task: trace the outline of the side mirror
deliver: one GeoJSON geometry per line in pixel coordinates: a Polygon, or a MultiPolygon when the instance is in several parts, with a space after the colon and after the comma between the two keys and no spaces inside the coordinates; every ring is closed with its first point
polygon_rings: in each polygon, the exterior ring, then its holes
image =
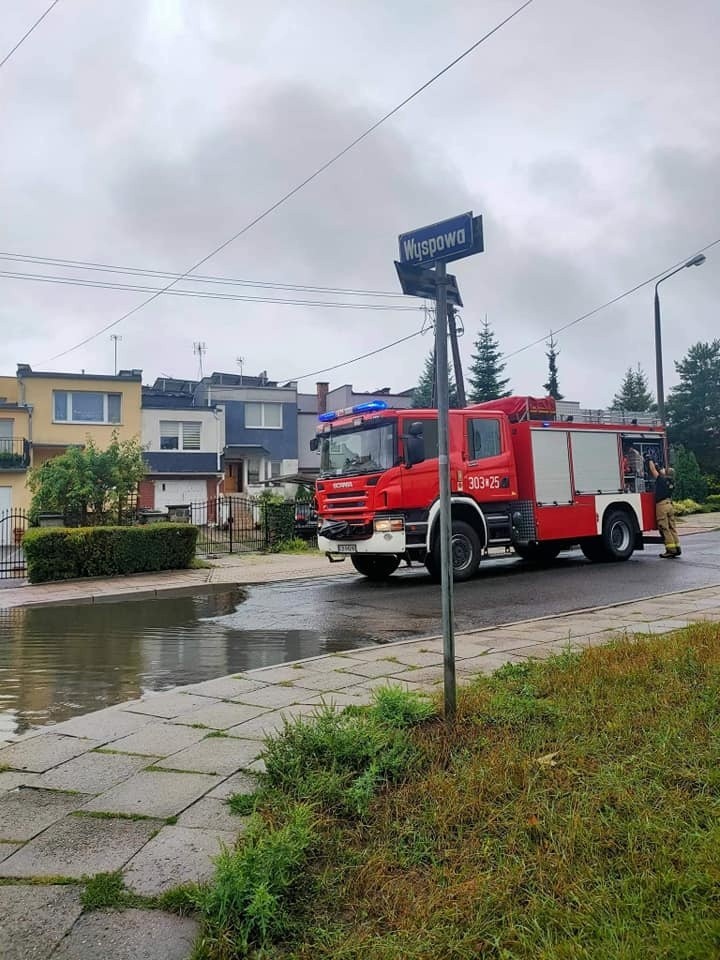
{"type": "Polygon", "coordinates": [[[310,440],[309,447],[311,451],[318,451],[320,444],[320,438],[315,437],[310,440]]]}
{"type": "Polygon", "coordinates": [[[405,443],[405,463],[407,467],[411,467],[415,464],[421,463],[426,459],[425,454],[425,447],[422,422],[418,421],[410,424],[407,434],[404,439],[405,443]]]}

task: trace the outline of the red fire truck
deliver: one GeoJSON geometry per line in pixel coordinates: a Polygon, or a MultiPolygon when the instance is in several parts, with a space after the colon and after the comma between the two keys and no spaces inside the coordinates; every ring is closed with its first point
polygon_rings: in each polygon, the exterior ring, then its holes
{"type": "MultiPolygon", "coordinates": [[[[514,397],[449,411],[449,451],[452,505],[452,555],[455,580],[467,580],[476,574],[482,557],[492,545],[511,547],[523,559],[540,564],[554,559],[561,551],[579,545],[586,557],[595,562],[625,560],[655,538],[645,535],[656,528],[652,483],[645,468],[648,460],[665,463],[666,443],[664,429],[654,424],[590,422],[557,419],[554,400],[514,397]]],[[[437,410],[390,410],[384,401],[372,400],[347,409],[321,414],[312,448],[321,450],[321,471],[317,482],[318,546],[332,561],[349,556],[356,570],[372,580],[389,578],[402,561],[424,563],[431,575],[438,579],[440,566],[437,436],[437,410]]]]}

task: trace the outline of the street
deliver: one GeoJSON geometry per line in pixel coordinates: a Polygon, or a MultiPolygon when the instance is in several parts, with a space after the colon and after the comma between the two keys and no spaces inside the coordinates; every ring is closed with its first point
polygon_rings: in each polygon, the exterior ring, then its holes
{"type": "MultiPolygon", "coordinates": [[[[553,565],[544,569],[531,568],[514,556],[484,561],[479,576],[470,582],[455,585],[455,624],[458,631],[554,614],[720,583],[720,532],[695,535],[685,540],[682,560],[659,560],[660,547],[654,545],[621,564],[589,564],[579,551],[561,555],[553,565]]],[[[221,619],[236,639],[247,629],[255,637],[264,630],[313,632],[319,637],[337,641],[362,635],[378,642],[388,642],[399,638],[436,634],[440,631],[440,594],[422,566],[402,568],[385,583],[374,584],[355,574],[326,580],[294,582],[250,588],[248,597],[235,613],[221,619]]]]}

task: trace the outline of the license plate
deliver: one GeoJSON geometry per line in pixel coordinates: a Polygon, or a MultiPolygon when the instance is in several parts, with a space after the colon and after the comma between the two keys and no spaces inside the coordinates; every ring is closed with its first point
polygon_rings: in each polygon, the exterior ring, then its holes
{"type": "Polygon", "coordinates": [[[345,554],[357,552],[357,545],[353,543],[349,544],[338,544],[337,549],[338,553],[345,553],[345,554]]]}

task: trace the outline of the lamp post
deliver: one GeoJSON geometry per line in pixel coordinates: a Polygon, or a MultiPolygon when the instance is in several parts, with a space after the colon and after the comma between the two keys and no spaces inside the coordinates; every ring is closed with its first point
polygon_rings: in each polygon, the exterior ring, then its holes
{"type": "Polygon", "coordinates": [[[678,273],[685,268],[702,265],[706,260],[705,254],[699,254],[659,279],[655,285],[654,304],[655,338],[656,378],[656,386],[658,413],[662,424],[665,425],[665,402],[664,395],[662,349],[661,328],[661,315],[658,288],[661,283],[678,273]]]}

